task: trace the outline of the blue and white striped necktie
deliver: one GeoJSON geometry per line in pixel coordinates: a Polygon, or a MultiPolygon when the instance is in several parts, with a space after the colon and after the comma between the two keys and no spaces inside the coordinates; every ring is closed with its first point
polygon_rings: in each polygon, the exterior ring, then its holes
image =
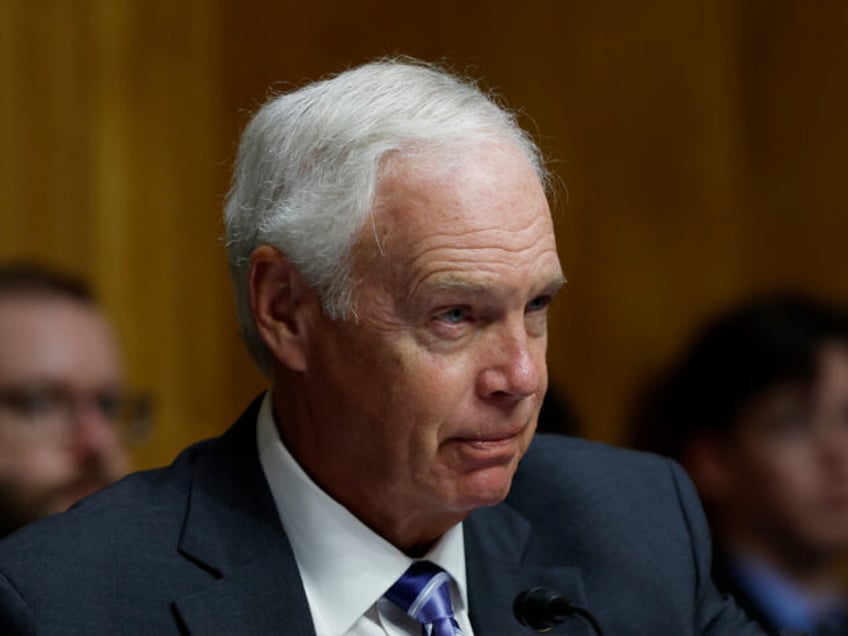
{"type": "Polygon", "coordinates": [[[429,561],[416,561],[386,593],[385,597],[403,610],[411,617],[422,624],[423,634],[427,636],[463,636],[454,615],[450,597],[449,576],[445,571],[429,561]]]}

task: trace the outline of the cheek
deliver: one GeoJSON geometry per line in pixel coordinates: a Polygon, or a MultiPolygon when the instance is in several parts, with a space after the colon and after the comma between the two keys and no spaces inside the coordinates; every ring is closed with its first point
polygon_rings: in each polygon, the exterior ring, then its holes
{"type": "Polygon", "coordinates": [[[468,426],[468,422],[474,421],[473,406],[473,387],[461,364],[419,352],[414,355],[400,358],[395,368],[397,375],[386,379],[387,388],[383,393],[378,412],[372,413],[378,421],[383,422],[381,434],[386,445],[385,456],[396,458],[401,472],[414,475],[412,480],[427,482],[435,479],[454,464],[441,448],[444,441],[468,426]]]}
{"type": "Polygon", "coordinates": [[[433,425],[439,422],[447,422],[462,415],[473,403],[475,377],[473,365],[466,360],[458,358],[448,358],[419,350],[404,358],[397,368],[399,376],[395,376],[399,381],[398,401],[400,408],[418,415],[433,425]]]}
{"type": "Polygon", "coordinates": [[[460,406],[462,399],[456,390],[458,385],[454,382],[450,370],[431,365],[414,364],[407,360],[398,363],[384,380],[384,388],[379,389],[378,403],[373,414],[379,420],[391,422],[389,438],[390,443],[401,448],[395,452],[409,452],[410,457],[415,457],[415,448],[423,455],[429,455],[437,443],[444,424],[460,406]]]}
{"type": "Polygon", "coordinates": [[[28,440],[24,442],[19,439],[10,440],[6,435],[0,442],[0,471],[7,480],[18,483],[20,488],[35,491],[39,491],[45,488],[53,488],[73,478],[76,468],[70,454],[58,446],[38,443],[28,440]]]}
{"type": "Polygon", "coordinates": [[[324,384],[326,395],[317,397],[322,404],[323,420],[345,422],[342,433],[348,436],[350,443],[357,444],[367,439],[369,444],[389,447],[383,450],[396,457],[413,436],[424,434],[440,409],[441,400],[446,399],[446,387],[439,379],[445,376],[446,369],[439,369],[410,347],[375,340],[368,342],[350,342],[341,355],[329,360],[323,365],[330,380],[324,384]]]}
{"type": "Polygon", "coordinates": [[[806,444],[771,444],[764,442],[755,450],[749,453],[750,460],[741,481],[755,498],[760,496],[788,501],[796,499],[804,501],[815,494],[817,469],[812,451],[806,444]]]}

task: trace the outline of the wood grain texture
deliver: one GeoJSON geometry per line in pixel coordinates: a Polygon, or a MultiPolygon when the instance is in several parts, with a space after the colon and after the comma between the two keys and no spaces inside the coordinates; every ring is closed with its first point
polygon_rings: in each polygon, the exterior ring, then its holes
{"type": "Polygon", "coordinates": [[[385,3],[240,1],[2,0],[0,8],[0,258],[35,258],[78,272],[92,280],[122,338],[132,384],[153,392],[157,410],[156,429],[149,443],[135,452],[139,468],[164,463],[188,442],[222,431],[263,384],[238,341],[222,244],[221,209],[239,131],[270,90],[285,89],[379,55],[401,53],[449,62],[454,68],[480,77],[523,113],[568,189],[556,206],[559,246],[570,284],[552,313],[550,363],[554,385],[569,395],[590,438],[619,442],[633,392],[650,372],[674,353],[703,316],[750,293],[790,286],[848,303],[844,169],[847,145],[848,4],[749,2],[683,3],[667,0],[612,5],[574,1],[385,3]]]}

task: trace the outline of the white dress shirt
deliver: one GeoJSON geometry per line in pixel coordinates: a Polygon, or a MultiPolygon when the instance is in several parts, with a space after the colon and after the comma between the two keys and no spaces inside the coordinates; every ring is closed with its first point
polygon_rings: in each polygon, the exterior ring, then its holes
{"type": "MultiPolygon", "coordinates": [[[[260,462],[294,553],[318,636],[421,636],[421,626],[382,596],[414,561],[374,532],[312,481],[282,443],[272,413],[271,392],[265,395],[258,417],[257,436],[260,462]]],[[[451,576],[451,595],[456,618],[465,636],[474,636],[469,622],[462,524],[457,524],[443,535],[423,558],[439,565],[451,576]]]]}

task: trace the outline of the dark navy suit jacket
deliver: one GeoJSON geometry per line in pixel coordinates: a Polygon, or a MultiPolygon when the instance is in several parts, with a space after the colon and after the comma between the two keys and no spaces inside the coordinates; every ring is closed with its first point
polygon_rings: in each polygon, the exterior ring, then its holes
{"type": "MultiPolygon", "coordinates": [[[[255,437],[257,401],[224,436],[191,446],[168,468],[135,474],[85,500],[71,511],[32,524],[0,542],[0,634],[314,634],[311,617],[297,567],[259,463],[255,437]]],[[[538,584],[550,587],[593,612],[607,636],[685,636],[691,634],[741,636],[761,634],[732,603],[721,596],[710,581],[710,549],[705,520],[690,483],[679,468],[665,459],[566,437],[538,436],[520,466],[506,502],[473,512],[464,523],[470,615],[476,636],[532,633],[512,617],[512,602],[519,591],[538,584]]],[[[581,618],[570,618],[549,633],[592,636],[591,628],[581,618]]]]}

